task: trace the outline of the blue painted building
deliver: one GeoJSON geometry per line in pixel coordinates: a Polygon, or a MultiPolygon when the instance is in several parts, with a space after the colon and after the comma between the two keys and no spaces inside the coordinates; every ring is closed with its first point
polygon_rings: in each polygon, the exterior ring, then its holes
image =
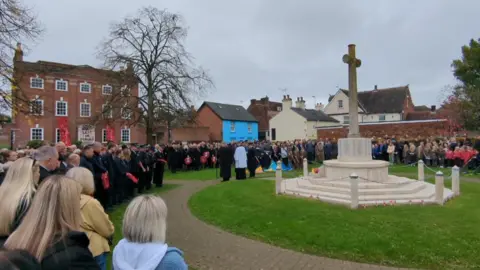
{"type": "Polygon", "coordinates": [[[208,125],[213,134],[219,134],[223,142],[228,143],[234,141],[251,141],[258,140],[258,122],[253,115],[250,114],[243,106],[210,102],[204,102],[197,111],[197,114],[202,114],[201,111],[207,108],[211,110],[213,114],[207,122],[205,118],[200,121],[206,124],[206,122],[211,123],[208,125]],[[214,130],[219,128],[222,130],[214,130]]]}

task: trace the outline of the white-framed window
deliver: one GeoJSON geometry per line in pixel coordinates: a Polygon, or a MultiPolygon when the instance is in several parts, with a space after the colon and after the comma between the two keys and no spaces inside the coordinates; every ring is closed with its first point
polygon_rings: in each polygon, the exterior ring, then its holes
{"type": "Polygon", "coordinates": [[[235,122],[231,121],[233,122],[230,122],[230,130],[231,132],[235,132],[235,122]]]}
{"type": "Polygon", "coordinates": [[[83,93],[91,93],[91,84],[86,82],[82,83],[80,83],[80,92],[83,93]]]}
{"type": "Polygon", "coordinates": [[[102,143],[107,143],[107,129],[102,129],[102,143]]]}
{"type": "Polygon", "coordinates": [[[44,113],[44,101],[41,99],[33,99],[35,100],[31,100],[30,105],[30,113],[33,115],[43,115],[44,113]]]}
{"type": "Polygon", "coordinates": [[[132,115],[132,110],[126,106],[124,106],[121,110],[121,116],[122,118],[127,120],[131,119],[132,115]]]}
{"type": "Polygon", "coordinates": [[[59,128],[56,128],[55,131],[55,143],[57,143],[61,141],[61,133],[59,128]]]}
{"type": "Polygon", "coordinates": [[[282,107],[278,106],[277,108],[278,109],[276,110],[280,112],[282,109],[282,107]]]}
{"type": "Polygon", "coordinates": [[[40,89],[44,89],[44,80],[41,78],[37,77],[34,77],[30,78],[30,88],[40,89]]]}
{"type": "Polygon", "coordinates": [[[386,115],[379,115],[379,121],[386,121],[386,115]]]}
{"type": "Polygon", "coordinates": [[[125,129],[121,129],[121,142],[124,143],[130,143],[130,129],[124,128],[125,129]]]}
{"type": "Polygon", "coordinates": [[[350,123],[350,119],[348,115],[344,116],[343,117],[343,124],[349,124],[350,123]]]}
{"type": "Polygon", "coordinates": [[[42,128],[31,128],[30,131],[30,140],[44,140],[44,129],[42,128]]]}
{"type": "Polygon", "coordinates": [[[65,101],[56,101],[56,106],[55,115],[58,116],[68,116],[68,103],[65,101]]]}
{"type": "Polygon", "coordinates": [[[248,133],[252,133],[252,123],[248,123],[247,125],[248,133]]]}
{"type": "Polygon", "coordinates": [[[111,118],[113,118],[113,111],[112,106],[111,106],[107,104],[103,104],[102,107],[102,114],[104,119],[111,118]]]}
{"type": "Polygon", "coordinates": [[[338,102],[338,108],[343,108],[343,100],[338,100],[337,104],[338,102]]]}
{"type": "Polygon", "coordinates": [[[91,115],[91,104],[86,102],[82,102],[81,104],[80,102],[80,117],[90,117],[91,115]]]}
{"type": "Polygon", "coordinates": [[[68,81],[65,81],[62,79],[58,80],[56,80],[55,83],[55,89],[58,91],[68,91],[68,81]]]}
{"type": "Polygon", "coordinates": [[[112,86],[107,84],[108,85],[103,85],[102,88],[102,94],[105,95],[111,95],[113,91],[113,87],[112,86]]]}

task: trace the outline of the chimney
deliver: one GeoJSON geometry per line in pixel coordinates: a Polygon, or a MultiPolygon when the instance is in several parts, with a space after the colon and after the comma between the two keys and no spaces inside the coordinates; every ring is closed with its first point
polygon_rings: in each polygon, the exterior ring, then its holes
{"type": "Polygon", "coordinates": [[[431,111],[432,113],[436,112],[436,105],[432,105],[431,107],[431,111]]]}
{"type": "Polygon", "coordinates": [[[255,105],[256,104],[256,100],[255,99],[251,99],[250,102],[251,105],[255,105]]]}
{"type": "Polygon", "coordinates": [[[324,107],[325,106],[321,103],[317,103],[315,106],[315,110],[319,111],[323,111],[324,107]]]}
{"type": "Polygon", "coordinates": [[[374,91],[377,91],[378,89],[377,85],[374,86],[374,91]]]}
{"type": "Polygon", "coordinates": [[[126,73],[130,75],[131,74],[132,76],[134,72],[133,68],[133,65],[130,61],[129,63],[128,61],[126,69],[126,73]]]}
{"type": "Polygon", "coordinates": [[[23,61],[23,51],[21,45],[21,43],[17,43],[17,46],[15,50],[14,58],[14,62],[21,61],[19,62],[23,61]]]}
{"type": "Polygon", "coordinates": [[[290,95],[284,95],[283,98],[282,102],[282,106],[283,110],[288,109],[290,109],[292,106],[292,99],[288,96],[290,95]]]}
{"type": "Polygon", "coordinates": [[[296,104],[296,108],[303,109],[305,109],[305,100],[304,102],[303,97],[298,97],[297,100],[296,104]]]}

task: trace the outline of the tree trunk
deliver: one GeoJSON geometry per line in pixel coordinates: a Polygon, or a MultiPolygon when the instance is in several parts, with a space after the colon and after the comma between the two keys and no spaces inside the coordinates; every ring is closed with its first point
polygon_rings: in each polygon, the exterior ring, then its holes
{"type": "Polygon", "coordinates": [[[154,117],[154,93],[153,89],[147,89],[148,91],[148,101],[147,116],[146,133],[147,139],[146,137],[147,144],[153,145],[153,129],[154,121],[153,123],[154,117]]]}

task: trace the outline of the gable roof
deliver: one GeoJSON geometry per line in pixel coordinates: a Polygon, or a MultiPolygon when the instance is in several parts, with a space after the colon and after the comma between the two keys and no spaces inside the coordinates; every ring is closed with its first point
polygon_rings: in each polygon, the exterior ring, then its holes
{"type": "Polygon", "coordinates": [[[265,97],[258,100],[254,99],[251,100],[251,103],[247,109],[247,111],[255,117],[258,121],[258,127],[260,131],[269,131],[269,120],[274,116],[280,112],[282,107],[282,103],[280,102],[269,101],[268,97],[265,97]]]}
{"type": "MultiPolygon", "coordinates": [[[[409,86],[407,85],[405,86],[397,87],[380,89],[358,92],[358,103],[359,107],[363,109],[367,113],[401,113],[404,109],[404,103],[406,98],[410,95],[409,86]]],[[[349,91],[344,89],[340,89],[345,95],[349,96],[349,91]]]]}
{"type": "Polygon", "coordinates": [[[320,111],[313,109],[309,109],[293,108],[292,106],[291,110],[297,113],[307,120],[308,121],[313,121],[332,122],[340,122],[337,120],[329,116],[322,111],[320,111]]]}
{"type": "Polygon", "coordinates": [[[204,106],[208,106],[216,115],[223,120],[243,121],[246,122],[258,122],[253,115],[250,114],[243,106],[237,105],[225,104],[205,101],[198,110],[199,112],[204,106]]]}

